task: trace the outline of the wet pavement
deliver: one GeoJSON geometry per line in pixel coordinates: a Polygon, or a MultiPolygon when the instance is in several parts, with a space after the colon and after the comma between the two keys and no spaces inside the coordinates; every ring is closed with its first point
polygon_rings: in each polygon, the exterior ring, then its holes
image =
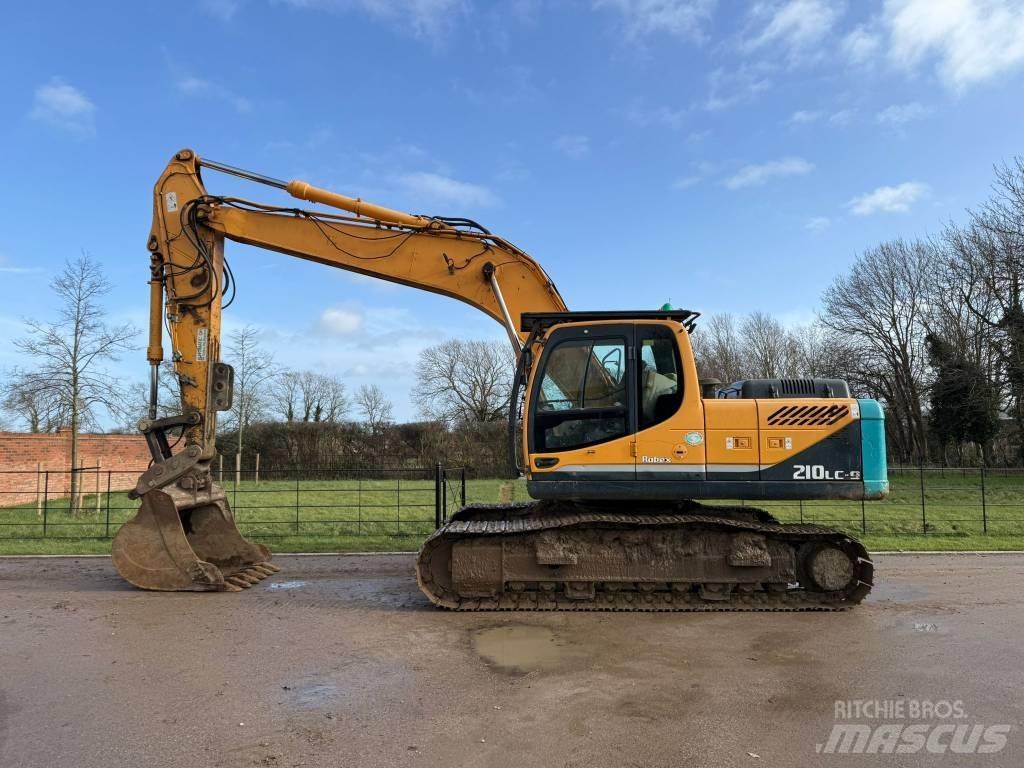
{"type": "Polygon", "coordinates": [[[1018,766],[1024,763],[1023,555],[886,556],[877,558],[877,587],[862,607],[840,614],[455,614],[432,609],[415,587],[412,556],[278,557],[283,572],[240,594],[157,594],[132,590],[103,559],[0,560],[0,766],[100,768],[159,766],[752,766],[881,765],[1018,766]]]}

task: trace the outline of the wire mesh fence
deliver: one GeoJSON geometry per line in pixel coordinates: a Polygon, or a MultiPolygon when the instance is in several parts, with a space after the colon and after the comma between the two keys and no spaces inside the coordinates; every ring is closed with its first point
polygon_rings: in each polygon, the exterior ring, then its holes
{"type": "MultiPolygon", "coordinates": [[[[241,532],[260,538],[303,536],[331,538],[357,536],[425,537],[466,500],[466,471],[462,468],[448,468],[439,464],[432,467],[375,469],[354,469],[325,467],[229,472],[221,483],[241,532]]],[[[0,471],[0,539],[67,538],[109,539],[137,510],[140,503],[127,493],[146,467],[133,471],[83,467],[76,471],[74,482],[70,471],[0,471]]]]}
{"type": "Polygon", "coordinates": [[[1024,535],[1024,470],[1016,468],[896,466],[889,469],[890,497],[880,502],[809,501],[797,502],[756,502],[783,520],[819,523],[861,535],[916,536],[1024,535]]]}
{"type": "MultiPolygon", "coordinates": [[[[305,537],[329,539],[372,536],[413,539],[427,536],[465,502],[496,502],[527,498],[523,482],[469,476],[464,468],[438,466],[376,469],[327,467],[269,468],[224,472],[221,482],[242,533],[258,538],[305,537]]],[[[1024,536],[1024,469],[1012,468],[895,466],[890,468],[891,496],[883,502],[837,501],[738,501],[764,508],[785,522],[815,522],[864,536],[1024,536]]],[[[70,471],[0,471],[0,539],[107,539],[135,513],[140,503],[127,495],[143,470],[82,467],[73,484],[70,471]]]]}

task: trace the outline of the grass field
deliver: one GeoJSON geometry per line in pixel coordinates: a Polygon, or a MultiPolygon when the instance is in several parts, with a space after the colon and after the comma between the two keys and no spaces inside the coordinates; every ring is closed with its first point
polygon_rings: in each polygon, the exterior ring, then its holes
{"type": "MultiPolygon", "coordinates": [[[[922,477],[915,469],[891,474],[892,494],[886,502],[756,502],[784,521],[816,522],[846,530],[864,541],[869,549],[936,550],[981,549],[1024,549],[1024,474],[989,472],[985,478],[984,502],[978,470],[925,471],[922,509],[922,477]]],[[[245,482],[226,490],[242,532],[280,552],[415,550],[423,538],[434,529],[434,486],[432,478],[417,480],[320,480],[245,482]]],[[[0,554],[80,554],[109,552],[109,537],[138,507],[124,492],[101,496],[98,514],[95,495],[84,498],[84,512],[75,518],[68,514],[66,500],[49,500],[44,523],[33,504],[0,508],[0,554]]],[[[527,499],[524,482],[480,479],[467,482],[467,502],[484,502],[527,499]]],[[[449,509],[457,508],[458,485],[450,486],[449,509]]]]}

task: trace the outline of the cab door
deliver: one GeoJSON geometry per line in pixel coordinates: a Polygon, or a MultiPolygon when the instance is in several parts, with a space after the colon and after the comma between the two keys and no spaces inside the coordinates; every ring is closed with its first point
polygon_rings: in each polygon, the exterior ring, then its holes
{"type": "Polygon", "coordinates": [[[543,354],[531,384],[531,407],[527,435],[530,458],[530,474],[533,481],[554,480],[620,481],[635,479],[634,437],[636,430],[634,356],[634,326],[622,323],[595,323],[566,326],[554,330],[545,342],[543,354]]]}
{"type": "Polygon", "coordinates": [[[637,480],[660,482],[698,481],[706,479],[705,430],[703,409],[689,337],[682,325],[660,322],[637,322],[635,326],[635,409],[637,414],[636,453],[637,480]]]}

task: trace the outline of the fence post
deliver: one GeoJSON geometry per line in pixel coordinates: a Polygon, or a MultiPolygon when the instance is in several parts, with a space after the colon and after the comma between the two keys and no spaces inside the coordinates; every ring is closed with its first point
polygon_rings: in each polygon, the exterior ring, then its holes
{"type": "Polygon", "coordinates": [[[357,477],[357,534],[361,535],[361,512],[362,490],[362,470],[359,470],[359,473],[357,477]]]}
{"type": "Polygon", "coordinates": [[[240,482],[241,468],[241,456],[240,452],[236,452],[235,457],[235,470],[234,487],[237,494],[237,487],[240,482]]]}
{"type": "Polygon", "coordinates": [[[110,539],[110,509],[111,487],[111,479],[112,471],[108,469],[107,476],[106,501],[105,507],[106,511],[105,530],[105,537],[110,539]]]}
{"type": "Polygon", "coordinates": [[[397,480],[397,491],[396,514],[397,523],[396,530],[396,534],[400,535],[401,531],[401,477],[399,473],[397,480]]]}
{"type": "Polygon", "coordinates": [[[96,465],[96,478],[95,487],[96,491],[95,512],[97,516],[100,514],[102,497],[101,492],[101,459],[97,458],[96,465]]]}
{"type": "Polygon", "coordinates": [[[466,469],[464,466],[461,470],[461,502],[460,506],[463,507],[466,505],[466,469]]]}
{"type": "Polygon", "coordinates": [[[79,459],[78,480],[76,485],[77,493],[74,508],[76,515],[81,513],[84,502],[84,457],[79,459]]]}
{"type": "Polygon", "coordinates": [[[986,535],[988,531],[987,518],[986,488],[985,477],[985,465],[982,463],[980,472],[981,482],[981,493],[983,524],[983,531],[986,535]]]}
{"type": "Polygon", "coordinates": [[[924,469],[923,462],[919,467],[921,504],[922,518],[922,533],[927,535],[927,526],[926,507],[925,492],[924,469]]]}
{"type": "Polygon", "coordinates": [[[49,471],[47,470],[44,476],[43,514],[43,538],[45,538],[47,534],[48,506],[49,471]]]}
{"type": "Polygon", "coordinates": [[[218,483],[223,484],[223,454],[218,454],[219,463],[218,476],[218,483]]]}
{"type": "Polygon", "coordinates": [[[260,460],[260,453],[256,451],[255,458],[255,475],[254,479],[255,481],[255,485],[258,486],[259,482],[260,460]]]}
{"type": "Polygon", "coordinates": [[[300,528],[300,480],[298,471],[295,471],[295,532],[298,533],[300,528]]]}
{"type": "Polygon", "coordinates": [[[442,515],[441,497],[442,467],[439,461],[435,465],[434,480],[435,478],[435,530],[440,528],[443,524],[442,515]]]}
{"type": "Polygon", "coordinates": [[[866,507],[865,500],[862,495],[861,502],[861,512],[862,532],[863,536],[867,534],[866,519],[866,507]]]}
{"type": "Polygon", "coordinates": [[[42,517],[43,512],[42,507],[42,463],[37,461],[36,499],[37,517],[42,517]]]}
{"type": "Polygon", "coordinates": [[[799,519],[801,524],[805,523],[804,522],[804,506],[802,498],[799,502],[799,519]]]}

